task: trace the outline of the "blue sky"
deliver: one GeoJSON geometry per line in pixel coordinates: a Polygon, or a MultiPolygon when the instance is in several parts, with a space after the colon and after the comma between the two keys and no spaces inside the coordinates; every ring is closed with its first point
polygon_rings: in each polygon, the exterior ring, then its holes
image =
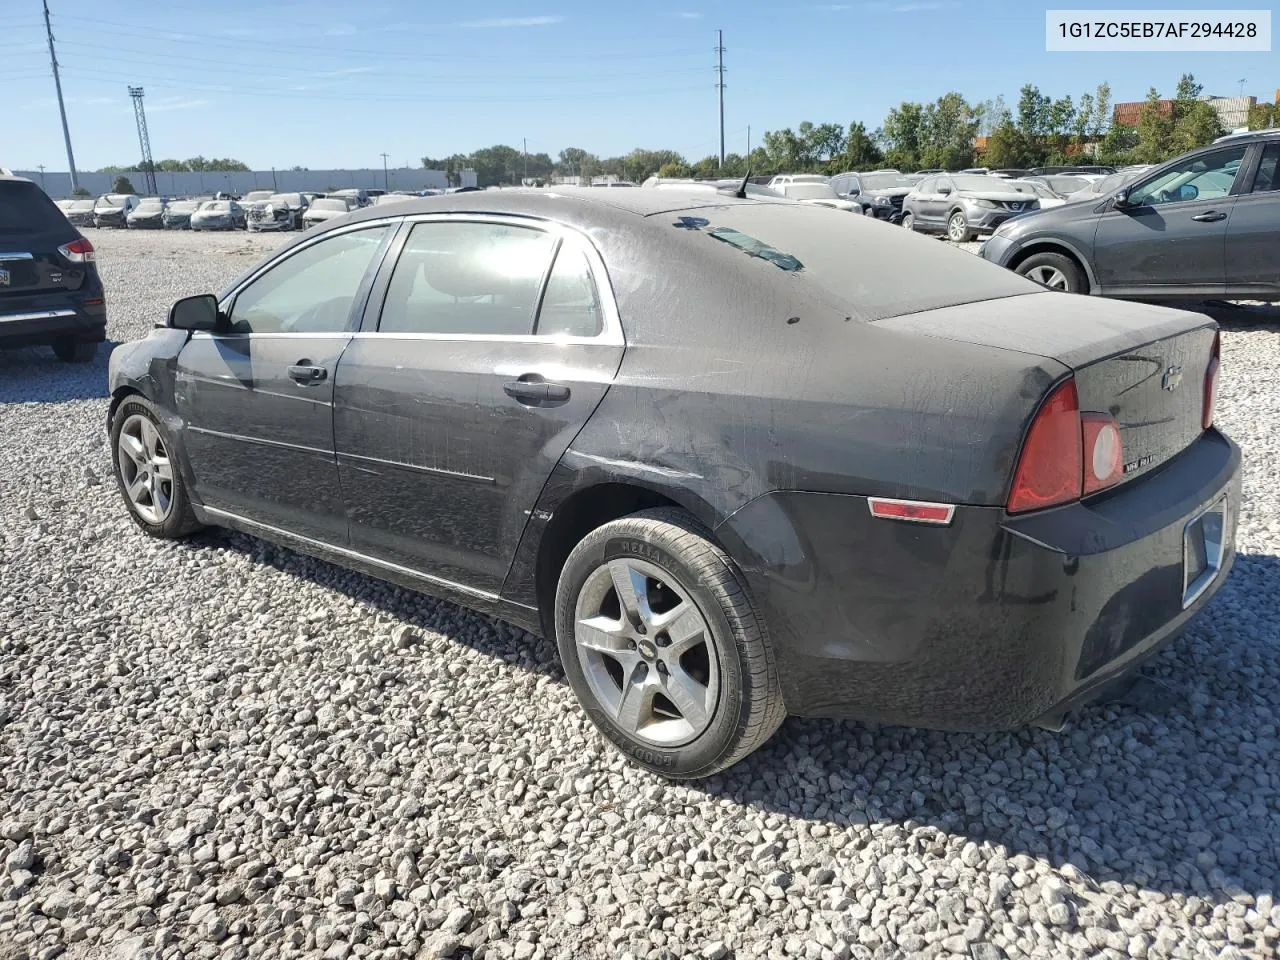
{"type": "MultiPolygon", "coordinates": [[[[726,135],[730,152],[745,149],[749,124],[756,144],[764,131],[811,120],[879,126],[887,110],[902,100],[931,100],[954,88],[974,102],[1001,94],[1012,104],[1022,83],[1034,82],[1048,95],[1076,95],[1108,80],[1116,101],[1140,99],[1150,85],[1171,93],[1180,72],[1191,70],[1211,94],[1234,95],[1241,89],[1270,101],[1280,81],[1280,57],[1275,54],[1068,54],[1044,52],[1044,4],[982,0],[894,0],[805,5],[751,0],[667,0],[625,4],[561,0],[484,4],[382,0],[298,3],[125,0],[50,0],[77,165],[84,169],[135,162],[139,151],[126,85],[143,84],[154,157],[233,156],[256,168],[378,166],[385,150],[393,167],[502,142],[554,155],[564,146],[580,146],[604,157],[639,146],[677,149],[693,160],[717,151],[714,31],[726,31],[726,135]]],[[[0,0],[0,86],[4,87],[0,166],[66,169],[39,0],[0,0]]]]}

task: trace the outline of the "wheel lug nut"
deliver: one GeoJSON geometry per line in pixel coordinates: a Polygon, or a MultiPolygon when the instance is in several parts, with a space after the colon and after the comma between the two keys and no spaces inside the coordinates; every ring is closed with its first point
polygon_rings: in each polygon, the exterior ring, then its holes
{"type": "Polygon", "coordinates": [[[637,625],[637,632],[642,636],[646,634],[646,629],[645,624],[641,623],[637,625]]]}
{"type": "Polygon", "coordinates": [[[629,649],[633,651],[637,649],[637,643],[634,639],[628,642],[629,649]]]}
{"type": "Polygon", "coordinates": [[[656,666],[659,673],[663,675],[666,675],[668,671],[666,666],[664,662],[659,661],[656,666]]]}

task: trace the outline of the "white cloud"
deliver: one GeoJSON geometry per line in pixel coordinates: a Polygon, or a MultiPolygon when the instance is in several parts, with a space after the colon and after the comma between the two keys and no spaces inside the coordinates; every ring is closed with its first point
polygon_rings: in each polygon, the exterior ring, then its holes
{"type": "Polygon", "coordinates": [[[529,17],[519,17],[497,18],[462,22],[456,25],[466,28],[498,28],[542,26],[556,24],[562,22],[564,18],[560,16],[533,16],[529,17]]]}
{"type": "Polygon", "coordinates": [[[688,20],[699,20],[703,18],[703,14],[698,12],[679,12],[674,14],[677,19],[688,20]]]}

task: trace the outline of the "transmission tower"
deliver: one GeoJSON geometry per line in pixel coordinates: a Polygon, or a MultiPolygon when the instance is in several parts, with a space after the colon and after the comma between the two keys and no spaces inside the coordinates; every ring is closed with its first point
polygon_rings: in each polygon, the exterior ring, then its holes
{"type": "Polygon", "coordinates": [[[723,44],[723,35],[722,30],[717,30],[717,44],[715,50],[717,54],[717,81],[716,85],[719,101],[719,165],[723,166],[725,159],[724,109],[724,91],[725,87],[724,78],[724,56],[725,48],[723,44]]]}
{"type": "Polygon", "coordinates": [[[142,87],[128,86],[129,94],[133,101],[136,122],[142,159],[142,165],[146,179],[146,190],[149,195],[156,195],[158,192],[143,103],[144,91],[142,87]]]}

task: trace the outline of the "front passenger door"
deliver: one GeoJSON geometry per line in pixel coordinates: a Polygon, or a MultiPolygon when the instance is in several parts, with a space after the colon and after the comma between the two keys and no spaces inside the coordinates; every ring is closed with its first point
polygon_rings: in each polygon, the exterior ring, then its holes
{"type": "Polygon", "coordinates": [[[346,544],[348,533],[333,447],[332,404],[336,367],[365,301],[369,284],[393,230],[385,224],[326,234],[291,251],[235,291],[221,306],[230,323],[229,332],[194,334],[177,359],[176,405],[185,427],[185,449],[200,500],[207,508],[330,543],[346,544]]]}

